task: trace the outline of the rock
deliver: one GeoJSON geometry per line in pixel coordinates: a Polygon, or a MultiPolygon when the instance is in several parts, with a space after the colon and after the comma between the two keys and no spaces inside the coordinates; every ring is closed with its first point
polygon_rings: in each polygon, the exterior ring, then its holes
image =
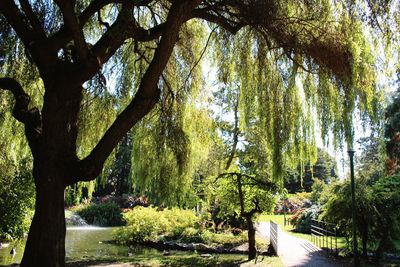
{"type": "Polygon", "coordinates": [[[195,250],[204,251],[208,251],[214,249],[213,247],[206,245],[202,243],[194,243],[193,245],[195,250]]]}
{"type": "Polygon", "coordinates": [[[66,220],[66,224],[72,226],[88,226],[87,222],[82,218],[78,215],[77,214],[73,214],[68,218],[64,219],[66,220]]]}

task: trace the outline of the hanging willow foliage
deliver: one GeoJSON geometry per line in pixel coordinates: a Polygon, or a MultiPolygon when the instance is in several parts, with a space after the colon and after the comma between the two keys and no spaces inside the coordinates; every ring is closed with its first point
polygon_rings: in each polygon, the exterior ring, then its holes
{"type": "MultiPolygon", "coordinates": [[[[205,82],[199,62],[207,39],[207,26],[218,27],[212,31],[212,40],[208,48],[217,67],[217,80],[231,88],[239,86],[240,129],[244,131],[256,129],[263,136],[262,143],[270,162],[268,167],[278,180],[284,166],[316,158],[315,141],[315,129],[319,126],[323,138],[332,130],[336,147],[344,140],[351,144],[353,139],[352,118],[356,109],[373,120],[381,98],[377,89],[376,54],[383,39],[386,53],[398,49],[400,20],[398,2],[389,0],[370,1],[290,0],[283,1],[263,0],[210,0],[201,2],[193,12],[193,18],[181,26],[179,40],[159,83],[161,94],[160,101],[156,109],[134,128],[133,176],[137,187],[144,191],[160,191],[164,196],[177,188],[183,192],[190,184],[190,177],[207,155],[211,123],[207,109],[205,82]]],[[[101,71],[85,84],[82,106],[79,116],[78,156],[82,158],[88,154],[124,107],[132,100],[159,43],[159,38],[141,42],[127,37],[110,59],[105,62],[101,71]]],[[[19,80],[32,98],[33,105],[40,108],[44,89],[38,74],[22,44],[4,18],[0,15],[0,57],[1,75],[14,77],[19,80]]],[[[87,20],[82,27],[89,50],[116,20],[119,13],[123,8],[119,1],[112,1],[87,20]]],[[[172,2],[163,0],[135,6],[132,10],[135,23],[144,29],[150,29],[165,22],[172,2]]],[[[48,37],[57,32],[62,24],[60,10],[52,1],[39,0],[30,2],[48,37]]],[[[9,96],[0,91],[0,102],[2,130],[0,142],[11,146],[12,142],[8,142],[17,132],[18,140],[23,140],[22,128],[16,122],[10,122],[10,116],[5,113],[11,101],[9,96]]],[[[73,44],[69,43],[60,50],[59,59],[69,63],[73,62],[73,44]]],[[[80,15],[94,2],[86,0],[76,2],[75,11],[80,15]]],[[[25,140],[21,146],[26,148],[25,140]]]]}
{"type": "Polygon", "coordinates": [[[254,122],[260,130],[259,138],[265,140],[264,148],[268,153],[269,163],[267,167],[274,178],[279,182],[285,167],[303,166],[306,161],[316,162],[316,140],[315,131],[318,126],[324,142],[328,142],[329,131],[333,133],[335,148],[345,141],[352,146],[354,136],[352,119],[356,108],[373,122],[379,119],[376,115],[379,104],[382,100],[382,93],[377,91],[376,78],[375,55],[371,48],[371,40],[367,40],[365,36],[366,31],[361,22],[354,22],[342,5],[332,6],[330,1],[318,1],[318,6],[312,1],[287,1],[275,4],[270,16],[257,15],[256,9],[263,10],[263,7],[249,6],[239,12],[244,14],[251,13],[255,24],[264,25],[256,29],[249,27],[242,30],[234,36],[222,31],[214,41],[214,61],[218,70],[218,80],[229,88],[234,84],[240,87],[240,126],[243,132],[255,130],[254,122]]]}

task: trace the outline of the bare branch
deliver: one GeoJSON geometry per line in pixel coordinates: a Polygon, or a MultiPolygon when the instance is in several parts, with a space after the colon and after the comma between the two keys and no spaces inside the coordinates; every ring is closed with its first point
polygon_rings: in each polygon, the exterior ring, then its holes
{"type": "Polygon", "coordinates": [[[229,156],[228,160],[225,167],[225,170],[228,170],[233,160],[234,156],[236,153],[237,146],[240,132],[239,127],[239,119],[238,112],[240,96],[239,94],[240,90],[238,90],[238,93],[236,97],[236,100],[234,108],[234,119],[235,119],[234,123],[234,127],[232,135],[233,135],[233,142],[229,156]]]}
{"type": "Polygon", "coordinates": [[[20,0],[20,2],[22,9],[26,15],[29,20],[32,27],[37,35],[42,39],[46,38],[46,33],[45,35],[44,29],[37,17],[34,13],[30,4],[28,0],[20,0]]]}
{"type": "Polygon", "coordinates": [[[103,26],[108,30],[110,28],[110,24],[107,22],[103,21],[101,14],[101,10],[100,9],[97,13],[97,16],[99,24],[103,26]]]}
{"type": "Polygon", "coordinates": [[[161,24],[147,30],[139,27],[130,13],[130,9],[125,9],[119,15],[117,19],[103,35],[97,43],[93,47],[89,57],[85,65],[82,66],[83,69],[79,69],[75,75],[83,82],[84,82],[98,72],[102,65],[109,60],[109,59],[123,44],[126,40],[131,38],[137,41],[150,41],[159,38],[163,32],[165,24],[161,24]]]}
{"type": "Polygon", "coordinates": [[[25,17],[18,8],[13,0],[0,0],[0,13],[2,13],[10,24],[14,29],[27,47],[39,37],[35,33],[26,23],[23,18],[25,17]]]}
{"type": "Polygon", "coordinates": [[[82,29],[77,19],[74,11],[74,7],[72,1],[56,0],[55,1],[60,8],[62,13],[65,24],[71,33],[74,41],[75,46],[78,52],[79,60],[85,60],[89,52],[85,39],[82,29]]]}
{"type": "MultiPolygon", "coordinates": [[[[143,6],[149,4],[153,0],[138,0],[134,1],[130,0],[93,0],[83,12],[79,15],[77,20],[81,29],[82,29],[84,25],[88,22],[91,17],[97,13],[104,7],[111,4],[124,4],[131,7],[138,6],[143,6]]],[[[50,37],[51,46],[54,51],[57,51],[67,44],[73,37],[67,29],[65,25],[56,33],[50,37]]]]}
{"type": "Polygon", "coordinates": [[[245,24],[238,24],[240,23],[235,24],[235,25],[228,22],[225,18],[209,13],[205,12],[207,10],[197,9],[193,11],[193,17],[196,18],[204,19],[205,20],[216,24],[233,34],[236,34],[241,28],[245,26],[245,24]]]}

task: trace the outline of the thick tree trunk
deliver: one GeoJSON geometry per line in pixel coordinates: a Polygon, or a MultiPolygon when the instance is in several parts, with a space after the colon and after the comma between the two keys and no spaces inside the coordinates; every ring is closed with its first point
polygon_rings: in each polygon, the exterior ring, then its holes
{"type": "Polygon", "coordinates": [[[249,247],[248,254],[248,259],[249,261],[255,259],[256,257],[257,249],[256,251],[256,246],[255,233],[256,233],[253,222],[251,216],[246,218],[248,229],[248,243],[249,247]]]}
{"type": "Polygon", "coordinates": [[[25,267],[39,266],[44,267],[61,267],[65,266],[65,236],[66,230],[64,208],[64,191],[65,187],[63,181],[63,175],[55,168],[47,168],[46,173],[35,171],[37,168],[34,167],[34,174],[36,185],[36,207],[34,216],[31,224],[23,258],[20,266],[25,267]],[[40,178],[36,176],[41,174],[40,178]]]}

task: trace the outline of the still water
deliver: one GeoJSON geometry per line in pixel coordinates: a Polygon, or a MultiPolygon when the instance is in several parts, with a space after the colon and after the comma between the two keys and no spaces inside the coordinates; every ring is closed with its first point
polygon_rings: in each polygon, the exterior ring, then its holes
{"type": "MultiPolygon", "coordinates": [[[[72,261],[77,260],[92,259],[100,257],[127,256],[128,252],[128,247],[114,244],[110,242],[113,238],[113,231],[117,228],[113,227],[78,226],[74,227],[67,227],[66,236],[66,261],[72,261]]],[[[17,242],[11,243],[8,247],[0,249],[0,265],[6,265],[14,263],[18,263],[21,261],[25,245],[25,241],[23,240],[17,242]],[[9,253],[14,246],[17,252],[14,257],[9,253]]]]}

